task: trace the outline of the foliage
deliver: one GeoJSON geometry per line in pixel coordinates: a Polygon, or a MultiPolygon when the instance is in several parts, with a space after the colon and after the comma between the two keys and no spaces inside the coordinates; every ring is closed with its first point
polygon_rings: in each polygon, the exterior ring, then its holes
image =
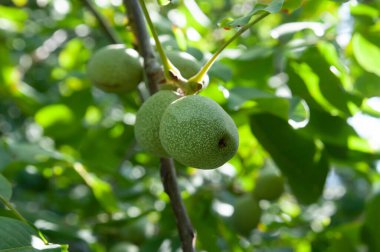
{"type": "MultiPolygon", "coordinates": [[[[202,251],[339,251],[355,251],[362,246],[378,251],[379,196],[377,190],[380,178],[376,165],[380,159],[380,137],[372,125],[379,125],[380,67],[380,1],[287,0],[279,13],[271,14],[248,30],[223,51],[209,72],[209,86],[199,94],[214,99],[231,115],[238,127],[240,142],[237,154],[226,164],[214,170],[204,171],[177,164],[178,180],[187,209],[197,233],[197,250],[202,251]],[[257,228],[245,237],[235,234],[230,218],[235,200],[253,189],[256,177],[265,169],[275,169],[286,177],[286,192],[275,202],[261,201],[262,218],[257,228]]],[[[30,246],[32,237],[58,245],[49,245],[46,251],[65,251],[68,243],[70,251],[109,251],[120,243],[129,246],[137,245],[140,251],[175,251],[180,245],[169,200],[162,188],[159,172],[159,159],[142,150],[135,142],[134,125],[136,112],[143,102],[138,90],[119,94],[106,93],[94,87],[86,75],[87,62],[97,50],[111,43],[92,14],[81,1],[54,0],[5,0],[0,3],[0,172],[0,216],[0,250],[17,247],[4,241],[14,234],[21,245],[30,246]]],[[[277,12],[278,5],[265,5],[271,1],[231,0],[164,1],[146,1],[165,50],[186,51],[202,64],[243,25],[252,20],[265,9],[270,12],[277,12]]],[[[121,1],[95,1],[98,10],[128,47],[134,48],[135,42],[127,22],[121,1]]],[[[147,93],[141,84],[139,88],[144,98],[147,93]]]]}

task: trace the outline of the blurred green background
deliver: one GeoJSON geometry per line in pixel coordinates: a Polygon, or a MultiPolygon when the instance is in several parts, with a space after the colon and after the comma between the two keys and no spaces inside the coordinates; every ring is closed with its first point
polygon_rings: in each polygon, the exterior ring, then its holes
{"type": "MultiPolygon", "coordinates": [[[[288,0],[280,13],[271,15],[249,30],[224,51],[209,73],[210,84],[201,94],[215,99],[232,117],[239,128],[240,144],[238,152],[230,162],[215,170],[205,171],[176,164],[181,192],[197,234],[196,248],[200,251],[335,251],[380,251],[380,204],[378,191],[380,182],[380,1],[306,1],[288,0]],[[231,226],[230,220],[235,200],[241,195],[254,189],[256,176],[269,170],[284,174],[286,181],[286,192],[276,202],[260,201],[263,212],[260,224],[246,237],[238,235],[231,226]]],[[[159,173],[159,159],[145,152],[135,143],[133,129],[135,114],[142,102],[138,91],[121,94],[106,93],[92,86],[86,76],[86,64],[95,51],[111,43],[92,14],[80,0],[1,0],[0,5],[0,172],[12,185],[13,193],[10,200],[22,215],[40,229],[52,243],[69,244],[70,251],[177,251],[180,247],[175,220],[168,197],[163,191],[159,173]]],[[[238,18],[247,14],[258,2],[254,0],[176,0],[168,6],[160,7],[155,0],[146,2],[165,50],[187,51],[202,64],[235,32],[235,28],[223,27],[225,17],[238,18]]],[[[95,0],[94,5],[128,47],[134,47],[134,39],[129,27],[121,0],[95,0]]],[[[0,216],[14,217],[6,208],[0,206],[0,216]]]]}

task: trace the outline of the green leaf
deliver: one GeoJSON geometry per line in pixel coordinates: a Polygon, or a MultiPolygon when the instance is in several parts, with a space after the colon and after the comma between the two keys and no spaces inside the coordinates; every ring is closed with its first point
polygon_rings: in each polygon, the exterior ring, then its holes
{"type": "Polygon", "coordinates": [[[326,112],[311,108],[310,115],[310,120],[307,126],[301,130],[301,133],[306,136],[319,139],[324,143],[327,151],[331,157],[346,162],[350,160],[359,162],[362,160],[374,160],[380,156],[374,152],[365,139],[360,138],[352,127],[348,124],[346,119],[339,116],[334,116],[326,112]]]}
{"type": "Polygon", "coordinates": [[[35,116],[35,121],[39,124],[44,128],[50,127],[55,124],[58,123],[68,123],[66,124],[72,123],[73,119],[73,113],[68,107],[63,104],[52,104],[54,105],[49,105],[44,107],[37,112],[35,116]]]}
{"type": "Polygon", "coordinates": [[[380,227],[380,220],[379,216],[380,208],[380,194],[376,194],[370,201],[367,205],[365,213],[365,218],[363,228],[363,239],[368,246],[369,251],[380,251],[380,239],[378,239],[380,232],[379,225],[380,227]]]}
{"type": "Polygon", "coordinates": [[[3,19],[12,20],[20,22],[24,22],[27,18],[28,20],[28,12],[24,9],[19,8],[15,7],[0,6],[0,13],[2,13],[2,16],[1,16],[3,19]]]}
{"type": "Polygon", "coordinates": [[[323,58],[321,58],[320,53],[313,50],[311,50],[305,55],[304,62],[299,62],[293,61],[289,63],[288,71],[289,77],[289,87],[291,88],[293,95],[297,95],[306,100],[309,106],[316,107],[328,111],[332,114],[338,114],[346,117],[352,114],[351,109],[355,107],[360,106],[361,100],[356,99],[344,90],[341,80],[331,72],[329,63],[323,58]]]}
{"type": "Polygon", "coordinates": [[[222,28],[229,29],[229,23],[233,21],[233,18],[229,17],[226,17],[224,18],[220,21],[218,22],[218,26],[222,28]]]}
{"type": "Polygon", "coordinates": [[[280,11],[282,6],[283,6],[284,0],[274,0],[263,10],[270,13],[276,13],[280,11]]]}
{"type": "Polygon", "coordinates": [[[9,141],[8,146],[13,159],[16,161],[22,161],[30,163],[44,162],[50,159],[62,160],[71,161],[70,159],[59,152],[52,150],[45,149],[38,145],[30,143],[23,142],[17,143],[18,142],[9,141]]]}
{"type": "Polygon", "coordinates": [[[246,15],[242,17],[236,19],[230,22],[224,24],[224,27],[240,27],[246,25],[250,21],[253,16],[259,13],[265,12],[270,13],[276,13],[280,11],[283,4],[284,0],[274,0],[268,5],[264,5],[258,4],[246,15]]]}
{"type": "Polygon", "coordinates": [[[323,43],[319,43],[316,48],[310,48],[302,58],[305,62],[317,76],[318,82],[318,86],[324,99],[330,104],[340,111],[338,113],[344,116],[348,116],[352,114],[352,107],[356,106],[360,106],[361,100],[355,99],[344,89],[344,83],[341,81],[345,79],[346,74],[343,66],[334,55],[336,53],[336,49],[330,45],[323,43]]]}
{"type": "Polygon", "coordinates": [[[284,12],[289,13],[291,13],[302,6],[303,2],[303,0],[286,0],[283,7],[284,12]]]}
{"type": "Polygon", "coordinates": [[[185,34],[183,30],[182,29],[175,26],[174,26],[172,30],[178,46],[181,51],[186,51],[187,49],[187,39],[185,34]]]}
{"type": "Polygon", "coordinates": [[[324,68],[329,70],[328,75],[331,80],[335,82],[335,86],[341,87],[341,86],[347,90],[352,90],[352,82],[350,74],[342,58],[339,54],[338,50],[334,44],[325,42],[318,42],[317,47],[319,55],[322,57],[322,63],[324,66],[324,68]]]}
{"type": "Polygon", "coordinates": [[[9,181],[1,174],[0,175],[0,196],[4,198],[5,200],[9,201],[11,197],[12,193],[12,187],[9,181]]]}
{"type": "Polygon", "coordinates": [[[88,52],[87,48],[84,46],[83,41],[77,38],[74,38],[65,44],[65,48],[61,51],[58,58],[59,64],[61,66],[65,69],[73,69],[78,68],[83,65],[83,63],[87,60],[87,56],[88,52]]]}
{"type": "Polygon", "coordinates": [[[380,118],[380,111],[376,109],[371,105],[369,104],[369,100],[365,100],[362,105],[361,109],[362,109],[363,114],[369,115],[376,118],[380,118]]]}
{"type": "Polygon", "coordinates": [[[215,77],[225,82],[230,81],[232,77],[232,72],[230,68],[225,65],[218,62],[217,61],[209,71],[210,78],[211,77],[215,77]]]}
{"type": "Polygon", "coordinates": [[[319,81],[318,76],[314,73],[312,69],[308,64],[304,63],[290,62],[288,70],[289,78],[289,87],[291,88],[293,95],[297,95],[305,99],[309,106],[320,107],[328,111],[337,111],[334,107],[323,95],[318,83],[319,81]]]}
{"type": "Polygon", "coordinates": [[[377,18],[379,15],[380,13],[378,12],[380,11],[375,8],[365,4],[354,4],[350,5],[350,11],[352,15],[356,15],[361,16],[359,15],[368,16],[372,18],[377,18]]]}
{"type": "Polygon", "coordinates": [[[162,6],[165,6],[171,3],[171,0],[157,0],[158,4],[162,6]]]}
{"type": "Polygon", "coordinates": [[[377,75],[372,73],[364,72],[359,75],[355,82],[355,89],[361,93],[361,95],[365,95],[363,96],[368,97],[380,96],[380,76],[377,75]]]}
{"type": "Polygon", "coordinates": [[[273,50],[266,50],[265,47],[260,47],[259,49],[237,50],[239,57],[232,57],[228,58],[226,57],[222,59],[223,64],[229,67],[233,74],[233,80],[230,81],[232,87],[242,86],[251,87],[255,87],[262,90],[268,90],[268,79],[272,77],[275,73],[273,61],[273,50]]]}
{"type": "MultiPolygon", "coordinates": [[[[319,36],[323,34],[325,29],[324,24],[319,22],[293,22],[289,23],[285,23],[280,25],[273,29],[272,29],[271,33],[272,37],[277,38],[275,39],[282,38],[290,39],[291,36],[302,31],[308,30],[312,31],[317,35],[319,36]]],[[[299,42],[304,39],[297,38],[296,40],[299,42]]],[[[296,42],[292,39],[290,43],[296,42]]],[[[307,43],[306,41],[305,39],[305,43],[307,43]]]]}
{"type": "Polygon", "coordinates": [[[285,120],[270,114],[255,114],[250,117],[250,124],[252,132],[258,140],[271,156],[274,161],[282,172],[286,177],[293,193],[301,203],[308,204],[315,202],[322,194],[329,167],[327,156],[322,146],[314,141],[303,136],[293,129],[285,120]]]}
{"type": "Polygon", "coordinates": [[[0,141],[0,171],[7,165],[12,161],[12,158],[7,148],[5,141],[1,140],[0,141]]]}
{"type": "Polygon", "coordinates": [[[90,129],[81,136],[81,144],[78,150],[80,151],[81,157],[86,165],[86,166],[91,167],[91,170],[101,170],[109,172],[114,172],[123,160],[124,156],[129,146],[132,142],[134,138],[133,127],[128,126],[126,127],[120,123],[116,123],[113,128],[94,128],[90,129]],[[122,134],[113,135],[114,132],[122,134]],[[104,146],[108,146],[105,149],[104,146]],[[94,155],[95,152],[98,155],[94,155]]]}
{"type": "Polygon", "coordinates": [[[361,35],[361,34],[357,33],[353,36],[352,40],[353,46],[353,51],[356,58],[359,64],[367,71],[375,74],[379,76],[380,76],[380,48],[374,44],[373,44],[365,38],[361,35]]]}
{"type": "Polygon", "coordinates": [[[238,110],[245,106],[244,105],[244,104],[249,101],[255,99],[268,99],[277,98],[272,94],[268,93],[256,88],[241,87],[237,87],[230,90],[228,100],[227,106],[231,109],[234,110],[238,110]]]}
{"type": "Polygon", "coordinates": [[[79,163],[75,163],[74,168],[77,172],[83,179],[85,182],[91,189],[95,197],[102,206],[105,209],[109,212],[114,212],[118,210],[117,200],[114,195],[111,185],[105,181],[104,181],[98,177],[94,174],[87,171],[83,165],[79,163]]]}
{"type": "Polygon", "coordinates": [[[63,139],[68,137],[74,133],[78,129],[78,120],[76,120],[74,113],[69,107],[64,104],[53,104],[41,108],[35,115],[35,120],[39,125],[43,127],[45,135],[47,135],[56,139],[63,139]]]}
{"type": "Polygon", "coordinates": [[[307,105],[299,97],[287,98],[283,97],[279,97],[267,92],[265,92],[259,89],[250,87],[237,87],[230,90],[230,94],[227,103],[228,108],[232,110],[236,110],[249,109],[250,112],[254,111],[263,112],[268,112],[272,114],[282,118],[286,120],[290,119],[296,122],[300,123],[308,121],[309,115],[307,105]]]}
{"type": "Polygon", "coordinates": [[[7,25],[3,25],[1,28],[3,29],[15,31],[21,31],[25,24],[25,22],[28,18],[28,13],[25,9],[21,8],[14,7],[0,6],[1,20],[2,18],[7,25]]]}
{"type": "Polygon", "coordinates": [[[10,218],[0,217],[0,251],[8,252],[12,251],[23,252],[36,252],[40,251],[55,252],[68,252],[68,246],[66,245],[50,244],[46,245],[38,236],[37,232],[31,227],[20,221],[10,218]]]}

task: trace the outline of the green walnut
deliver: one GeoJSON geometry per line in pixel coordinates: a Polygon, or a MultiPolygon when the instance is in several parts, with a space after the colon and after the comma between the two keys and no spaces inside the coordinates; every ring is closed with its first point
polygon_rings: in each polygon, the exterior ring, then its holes
{"type": "Polygon", "coordinates": [[[127,48],[122,44],[113,44],[105,47],[94,53],[88,64],[87,71],[88,76],[95,86],[107,92],[115,92],[115,93],[133,90],[142,79],[143,77],[143,69],[139,59],[138,53],[133,49],[127,48]]]}
{"type": "Polygon", "coordinates": [[[159,135],[162,145],[168,154],[176,160],[184,165],[204,169],[211,169],[219,167],[228,161],[237,151],[239,139],[236,125],[232,119],[216,102],[209,98],[195,95],[189,95],[181,98],[170,104],[167,108],[162,117],[159,131],[159,135]]]}
{"type": "Polygon", "coordinates": [[[137,143],[144,149],[149,152],[155,155],[162,157],[167,157],[168,155],[164,148],[162,147],[159,136],[159,129],[161,118],[167,106],[179,97],[175,92],[167,90],[163,90],[156,93],[152,96],[141,106],[136,115],[135,130],[135,135],[137,143]]]}
{"type": "Polygon", "coordinates": [[[253,194],[255,198],[259,200],[263,199],[265,200],[272,201],[277,199],[281,196],[284,191],[285,182],[283,177],[279,175],[275,174],[263,174],[258,176],[256,180],[255,187],[253,191],[253,194]]]}
{"type": "Polygon", "coordinates": [[[234,212],[232,216],[232,222],[234,227],[237,232],[243,235],[247,235],[257,226],[260,221],[262,212],[257,200],[250,194],[245,194],[237,199],[234,205],[234,212]]]}
{"type": "MultiPolygon", "coordinates": [[[[197,60],[197,59],[190,54],[186,52],[174,51],[170,51],[166,52],[166,54],[169,59],[173,64],[180,72],[182,76],[188,79],[198,73],[202,66],[201,65],[197,60]]],[[[203,86],[207,85],[209,81],[209,77],[207,76],[206,76],[203,81],[203,86]]]]}

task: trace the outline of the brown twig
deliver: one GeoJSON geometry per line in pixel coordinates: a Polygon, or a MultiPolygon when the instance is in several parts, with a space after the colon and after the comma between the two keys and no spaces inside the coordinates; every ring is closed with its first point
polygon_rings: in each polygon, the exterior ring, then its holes
{"type": "Polygon", "coordinates": [[[81,0],[84,4],[95,17],[97,20],[100,26],[103,30],[104,32],[109,38],[112,43],[117,44],[122,43],[114,31],[109,25],[108,23],[104,18],[96,9],[91,2],[91,0],[81,0]]]}
{"type": "MultiPolygon", "coordinates": [[[[127,10],[127,13],[132,30],[136,37],[139,51],[144,60],[144,67],[146,71],[147,79],[147,85],[151,94],[155,93],[158,89],[158,85],[164,80],[163,70],[156,60],[150,40],[143,14],[140,6],[138,0],[124,0],[124,3],[127,10]]],[[[174,164],[172,159],[165,158],[161,158],[161,165],[160,170],[161,174],[161,178],[164,188],[170,199],[172,208],[176,218],[177,227],[182,245],[183,252],[191,252],[195,251],[194,247],[195,239],[195,233],[180,194],[178,186],[174,164]]]]}
{"type": "Polygon", "coordinates": [[[176,219],[177,223],[177,227],[181,240],[183,252],[191,252],[195,251],[194,247],[195,239],[195,233],[185,207],[182,200],[178,186],[176,178],[176,173],[173,161],[172,159],[165,158],[161,158],[161,167],[160,171],[163,184],[165,192],[169,195],[171,202],[172,208],[174,212],[176,219]]]}
{"type": "Polygon", "coordinates": [[[138,49],[140,53],[144,60],[144,67],[147,77],[147,85],[150,92],[152,94],[158,91],[158,85],[165,80],[163,72],[161,66],[157,61],[152,47],[150,43],[150,38],[145,22],[140,5],[139,5],[138,1],[134,1],[124,0],[125,6],[126,6],[129,23],[136,38],[137,39],[138,49]]]}

